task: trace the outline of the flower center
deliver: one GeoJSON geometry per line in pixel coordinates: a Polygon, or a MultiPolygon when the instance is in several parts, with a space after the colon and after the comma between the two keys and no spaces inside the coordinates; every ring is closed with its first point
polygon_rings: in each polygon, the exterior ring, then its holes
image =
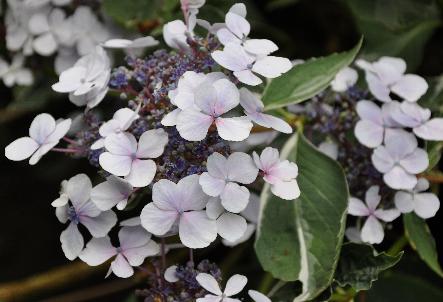
{"type": "Polygon", "coordinates": [[[79,217],[74,207],[72,206],[70,206],[67,211],[68,219],[72,222],[76,224],[80,223],[79,222],[79,217]]]}

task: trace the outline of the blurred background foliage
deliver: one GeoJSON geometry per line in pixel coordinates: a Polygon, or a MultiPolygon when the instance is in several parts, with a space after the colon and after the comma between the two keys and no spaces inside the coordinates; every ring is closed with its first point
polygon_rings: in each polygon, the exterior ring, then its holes
{"type": "MultiPolygon", "coordinates": [[[[430,89],[421,103],[443,116],[443,29],[442,24],[443,0],[245,0],[248,7],[248,18],[252,24],[252,37],[268,37],[280,46],[279,53],[292,59],[307,59],[349,49],[355,45],[361,35],[365,38],[361,55],[369,59],[385,55],[402,57],[407,61],[409,70],[424,76],[430,81],[430,89]]],[[[23,283],[23,279],[67,264],[60,247],[59,235],[63,227],[58,222],[49,203],[57,196],[60,181],[82,171],[93,172],[87,162],[50,154],[35,167],[31,167],[25,162],[14,163],[1,156],[0,191],[1,213],[0,220],[0,295],[15,286],[23,290],[36,285],[34,278],[23,283]]],[[[7,88],[0,83],[0,143],[3,148],[12,140],[27,133],[29,124],[36,112],[48,112],[58,117],[69,115],[77,109],[65,96],[53,93],[49,86],[57,80],[52,67],[52,59],[36,56],[28,59],[36,79],[35,86],[7,88]]],[[[429,269],[410,248],[406,246],[406,253],[397,266],[385,272],[371,290],[361,293],[356,300],[369,302],[414,301],[443,301],[443,283],[441,277],[429,269]]],[[[104,271],[89,272],[84,266],[72,266],[42,276],[54,274],[67,280],[58,287],[47,285],[49,289],[41,291],[31,290],[23,300],[30,301],[103,301],[124,301],[139,280],[131,281],[123,280],[103,281],[104,271]]],[[[153,35],[159,37],[164,23],[181,17],[178,0],[137,0],[125,1],[103,0],[100,8],[105,16],[112,19],[125,31],[153,35]]],[[[230,275],[233,271],[251,276],[250,287],[267,288],[270,279],[260,269],[252,247],[252,240],[234,251],[218,246],[213,250],[197,253],[197,257],[205,257],[211,252],[211,260],[218,262],[226,275],[230,275]]],[[[207,0],[207,5],[202,9],[198,17],[215,22],[222,22],[224,14],[236,0],[207,0]]],[[[437,250],[443,253],[443,240],[438,231],[443,227],[441,210],[434,219],[427,221],[437,240],[437,250]]],[[[402,221],[398,219],[387,233],[387,241],[376,249],[386,250],[395,239],[401,237],[402,221]]],[[[0,23],[0,55],[8,57],[4,44],[5,28],[0,23]]],[[[428,146],[428,150],[433,149],[435,154],[434,160],[437,165],[443,145],[439,143],[428,146]]],[[[7,1],[2,1],[3,13],[7,1]]]]}

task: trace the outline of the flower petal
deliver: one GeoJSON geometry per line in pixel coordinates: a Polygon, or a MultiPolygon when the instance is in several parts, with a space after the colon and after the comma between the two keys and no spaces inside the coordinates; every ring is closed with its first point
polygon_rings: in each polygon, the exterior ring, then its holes
{"type": "Polygon", "coordinates": [[[417,174],[425,171],[429,165],[429,160],[427,152],[425,150],[418,148],[411,154],[401,160],[400,161],[400,165],[408,172],[412,174],[417,174]]]}
{"type": "Polygon", "coordinates": [[[196,277],[197,282],[205,289],[209,292],[214,294],[220,296],[223,294],[218,283],[215,278],[211,275],[206,273],[199,273],[196,277]]]}
{"type": "Polygon", "coordinates": [[[253,290],[249,290],[248,293],[251,298],[256,302],[272,302],[268,297],[261,293],[257,291],[253,290]]]}
{"type": "Polygon", "coordinates": [[[215,221],[211,219],[207,216],[205,211],[192,211],[183,213],[180,218],[179,229],[179,236],[181,241],[186,247],[193,248],[203,248],[209,246],[209,244],[215,240],[217,236],[217,226],[215,221]]]}
{"type": "Polygon", "coordinates": [[[376,244],[381,243],[384,237],[384,232],[383,227],[379,221],[374,217],[373,216],[369,216],[367,220],[365,222],[361,231],[361,238],[363,242],[366,242],[372,244],[376,244]]]}
{"type": "Polygon", "coordinates": [[[130,156],[122,155],[115,155],[109,152],[105,152],[99,155],[99,160],[100,166],[106,171],[114,175],[119,176],[126,176],[130,173],[132,164],[132,160],[130,156]]]}
{"type": "Polygon", "coordinates": [[[214,177],[207,172],[205,172],[200,175],[199,182],[200,186],[201,185],[203,190],[207,195],[215,197],[219,196],[223,191],[224,190],[226,185],[226,181],[223,179],[214,177]]]}
{"type": "Polygon", "coordinates": [[[421,193],[419,194],[415,194],[415,206],[414,210],[416,214],[420,217],[424,219],[427,219],[435,216],[437,211],[438,211],[440,206],[440,202],[438,198],[435,194],[431,193],[421,193]]]}
{"type": "Polygon", "coordinates": [[[293,180],[287,181],[278,181],[271,185],[271,190],[273,194],[283,199],[288,200],[293,200],[297,199],[300,195],[300,190],[297,182],[294,178],[293,180]]]}
{"type": "Polygon", "coordinates": [[[222,204],[224,208],[230,212],[234,213],[238,213],[244,210],[248,204],[250,195],[249,190],[245,187],[232,182],[228,182],[225,187],[221,195],[220,194],[222,204]]]}
{"type": "Polygon", "coordinates": [[[129,174],[124,179],[129,182],[133,187],[144,187],[150,184],[154,178],[157,168],[155,162],[152,160],[143,160],[137,159],[132,161],[131,170],[129,174]]]}
{"type": "Polygon", "coordinates": [[[400,216],[401,213],[395,208],[386,210],[382,209],[377,209],[374,213],[375,217],[386,222],[391,222],[400,216]]]}
{"type": "Polygon", "coordinates": [[[29,158],[39,147],[38,143],[36,141],[29,137],[23,137],[18,139],[17,139],[9,144],[5,149],[5,156],[10,160],[16,161],[20,161],[29,158]]]}
{"type": "Polygon", "coordinates": [[[162,129],[155,129],[146,131],[142,134],[139,140],[137,152],[137,158],[156,158],[163,154],[164,148],[168,141],[168,134],[162,129]]]}
{"type": "Polygon", "coordinates": [[[375,148],[381,145],[383,141],[384,135],[384,127],[369,120],[359,120],[356,125],[354,131],[355,136],[360,143],[365,146],[371,148],[375,148]]]}
{"type": "Polygon", "coordinates": [[[148,203],[143,209],[140,216],[142,226],[149,232],[155,235],[160,236],[165,235],[172,227],[176,221],[179,216],[177,211],[170,211],[162,210],[156,207],[154,203],[148,203]]]}
{"type": "Polygon", "coordinates": [[[254,163],[252,159],[248,154],[241,152],[233,152],[228,158],[227,163],[227,167],[228,171],[227,178],[231,181],[238,182],[244,184],[249,184],[255,181],[256,177],[257,179],[258,170],[254,163]]]}
{"type": "Polygon", "coordinates": [[[406,190],[412,190],[417,183],[417,179],[415,175],[412,175],[406,172],[402,167],[396,166],[395,167],[383,176],[384,182],[390,187],[394,189],[401,190],[401,189],[406,190]]]}
{"type": "Polygon", "coordinates": [[[419,137],[425,140],[443,141],[443,118],[433,118],[422,125],[413,129],[413,132],[419,137]]]}
{"type": "Polygon", "coordinates": [[[267,39],[249,39],[245,41],[243,45],[246,51],[255,55],[269,55],[269,54],[278,50],[278,46],[273,42],[267,39]]]}
{"type": "Polygon", "coordinates": [[[245,218],[239,215],[231,213],[226,212],[220,216],[217,220],[217,232],[222,238],[232,242],[236,241],[242,237],[246,231],[247,225],[245,218]]]}
{"type": "Polygon", "coordinates": [[[189,141],[199,141],[203,140],[206,136],[209,128],[213,122],[213,118],[210,116],[194,110],[184,110],[178,115],[176,127],[181,137],[189,141]]]}
{"type": "Polygon", "coordinates": [[[241,292],[246,285],[248,280],[245,276],[237,274],[230,277],[230,278],[227,282],[224,292],[225,295],[229,297],[237,294],[241,292]]]}
{"type": "Polygon", "coordinates": [[[109,210],[123,200],[127,200],[133,189],[129,183],[124,180],[114,176],[109,176],[106,181],[94,187],[91,192],[91,199],[98,208],[103,211],[109,210]]]}
{"type": "Polygon", "coordinates": [[[393,92],[409,102],[414,102],[418,100],[422,96],[427,92],[428,86],[427,82],[421,77],[416,75],[410,74],[405,75],[397,82],[391,87],[392,92],[393,92]]]}
{"type": "Polygon", "coordinates": [[[92,238],[87,244],[84,250],[80,253],[79,258],[90,266],[96,266],[101,264],[105,262],[112,257],[117,254],[115,247],[112,245],[109,237],[106,236],[101,238],[92,238]]]}
{"type": "Polygon", "coordinates": [[[132,267],[125,258],[122,254],[118,254],[114,261],[111,263],[111,267],[114,274],[119,277],[124,278],[128,278],[134,274],[134,271],[132,267]]]}
{"type": "Polygon", "coordinates": [[[84,241],[82,236],[78,229],[77,225],[74,223],[70,223],[68,227],[62,232],[60,237],[60,241],[62,245],[62,249],[66,257],[71,261],[78,257],[82,250],[84,245],[84,241]]]}
{"type": "Polygon", "coordinates": [[[289,59],[281,57],[271,56],[267,56],[256,60],[252,68],[252,71],[261,75],[267,78],[275,78],[280,76],[284,73],[288,72],[292,68],[292,64],[289,59]]]}
{"type": "Polygon", "coordinates": [[[250,120],[246,117],[242,117],[222,118],[220,117],[216,119],[215,123],[217,127],[218,132],[221,138],[230,141],[242,141],[246,139],[249,135],[253,125],[250,120]]]}
{"type": "Polygon", "coordinates": [[[117,222],[117,218],[116,214],[112,211],[105,211],[95,217],[90,217],[84,216],[80,217],[80,221],[89,231],[93,237],[97,238],[106,236],[112,228],[117,222]]]}
{"type": "Polygon", "coordinates": [[[359,199],[351,197],[350,199],[349,197],[348,213],[349,215],[358,216],[366,216],[370,215],[369,210],[365,204],[359,199]]]}

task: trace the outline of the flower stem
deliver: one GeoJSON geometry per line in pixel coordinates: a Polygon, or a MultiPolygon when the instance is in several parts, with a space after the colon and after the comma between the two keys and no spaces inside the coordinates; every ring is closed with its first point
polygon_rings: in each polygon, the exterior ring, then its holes
{"type": "Polygon", "coordinates": [[[71,144],[79,145],[78,144],[78,142],[74,140],[67,137],[63,137],[62,139],[67,142],[71,144]]]}
{"type": "Polygon", "coordinates": [[[403,234],[400,238],[396,240],[392,246],[391,246],[387,252],[388,255],[394,256],[396,255],[403,250],[408,243],[408,241],[407,237],[403,234]]]}
{"type": "Polygon", "coordinates": [[[194,258],[193,249],[189,249],[189,261],[193,263],[194,263],[194,258]]]}
{"type": "Polygon", "coordinates": [[[65,153],[78,153],[82,152],[81,150],[72,148],[52,148],[51,151],[65,153]]]}
{"type": "Polygon", "coordinates": [[[424,178],[428,180],[429,182],[434,183],[442,184],[443,182],[443,173],[441,172],[431,172],[433,173],[420,174],[419,176],[424,178]]]}
{"type": "Polygon", "coordinates": [[[161,256],[162,270],[165,270],[166,268],[166,252],[165,248],[166,246],[165,239],[163,238],[161,238],[161,256]]]}

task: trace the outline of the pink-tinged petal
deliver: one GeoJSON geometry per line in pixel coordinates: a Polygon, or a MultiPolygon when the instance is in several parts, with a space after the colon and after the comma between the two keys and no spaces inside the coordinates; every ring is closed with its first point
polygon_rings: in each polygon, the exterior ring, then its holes
{"type": "Polygon", "coordinates": [[[197,282],[205,289],[209,292],[214,294],[220,296],[223,294],[218,283],[215,278],[211,275],[206,273],[199,273],[196,277],[197,282]]]}
{"type": "Polygon", "coordinates": [[[178,117],[182,110],[178,108],[174,110],[165,115],[160,123],[164,126],[175,126],[177,123],[178,117]]]}
{"type": "Polygon", "coordinates": [[[166,44],[172,48],[179,49],[186,49],[188,46],[186,42],[186,37],[185,33],[187,30],[187,28],[183,21],[179,20],[175,20],[164,25],[163,30],[163,37],[166,44]]]}
{"type": "Polygon", "coordinates": [[[230,31],[226,28],[222,28],[218,30],[216,34],[219,41],[224,45],[226,45],[230,43],[235,43],[240,44],[241,42],[241,40],[230,31]]]}
{"type": "Polygon", "coordinates": [[[238,38],[242,39],[248,36],[250,32],[250,25],[248,21],[243,17],[234,13],[230,12],[229,11],[226,15],[225,20],[226,25],[231,32],[235,34],[238,38]]]}
{"type": "Polygon", "coordinates": [[[154,129],[146,131],[142,134],[139,140],[137,154],[137,158],[156,158],[163,154],[164,148],[168,141],[168,135],[164,129],[154,129]]]}
{"type": "MultiPolygon", "coordinates": [[[[237,88],[234,83],[227,79],[223,78],[213,82],[212,86],[215,88],[216,94],[216,98],[215,102],[212,107],[212,112],[214,112],[215,116],[219,116],[235,108],[239,104],[240,98],[240,94],[237,88]]],[[[199,107],[202,105],[197,98],[196,102],[199,107]]],[[[199,89],[202,87],[200,85],[199,89]]]]}
{"type": "Polygon", "coordinates": [[[374,123],[368,120],[359,120],[356,125],[354,131],[355,136],[360,143],[365,146],[371,148],[375,148],[381,145],[383,141],[384,135],[384,127],[374,123]]]}
{"type": "Polygon", "coordinates": [[[144,187],[150,184],[154,178],[156,173],[156,165],[154,161],[150,160],[143,160],[137,159],[132,162],[131,169],[130,173],[124,179],[129,182],[133,187],[144,187]]]}
{"type": "Polygon", "coordinates": [[[137,150],[137,142],[135,138],[132,134],[128,133],[116,133],[110,135],[106,137],[105,142],[105,148],[111,153],[115,155],[130,156],[134,155],[137,150]]]}
{"type": "Polygon", "coordinates": [[[383,221],[387,222],[391,222],[400,216],[400,214],[401,214],[399,210],[395,208],[386,210],[382,209],[378,209],[374,212],[374,216],[383,221]]]}
{"type": "Polygon", "coordinates": [[[209,128],[213,122],[213,118],[210,116],[194,110],[183,110],[178,116],[177,123],[176,127],[181,137],[189,141],[199,141],[203,140],[206,136],[208,132],[209,128]]]}
{"type": "Polygon", "coordinates": [[[289,181],[296,178],[298,175],[298,166],[294,163],[287,160],[285,160],[280,162],[276,165],[272,166],[268,171],[269,174],[281,180],[285,181],[289,181]]]}
{"type": "Polygon", "coordinates": [[[443,139],[443,118],[434,118],[420,126],[413,129],[413,132],[419,137],[425,140],[442,141],[443,139]]]}
{"type": "Polygon", "coordinates": [[[154,203],[159,209],[167,211],[176,211],[180,208],[181,204],[181,193],[178,189],[176,184],[169,180],[165,179],[161,179],[153,185],[152,194],[152,199],[154,203]]]}
{"type": "Polygon", "coordinates": [[[177,184],[177,189],[180,194],[181,200],[182,198],[181,210],[187,211],[194,210],[203,210],[208,202],[208,197],[203,191],[200,184],[199,185],[199,181],[200,175],[195,174],[184,177],[177,184]]]}
{"type": "Polygon", "coordinates": [[[244,42],[244,47],[246,51],[255,55],[268,55],[278,50],[278,46],[273,42],[267,39],[249,39],[244,42]]]}
{"type": "Polygon", "coordinates": [[[292,200],[297,199],[300,195],[300,190],[297,182],[294,178],[294,180],[286,181],[278,181],[271,185],[271,192],[275,195],[283,199],[288,200],[292,200]]]}
{"type": "Polygon", "coordinates": [[[221,200],[217,197],[211,197],[208,202],[206,206],[206,213],[209,218],[215,220],[223,213],[225,212],[225,210],[221,204],[221,200]]]}
{"type": "Polygon", "coordinates": [[[56,124],[55,130],[47,137],[46,141],[47,143],[52,142],[57,142],[67,134],[70,129],[72,122],[72,120],[68,118],[58,122],[56,124]]]}
{"type": "Polygon", "coordinates": [[[381,108],[376,104],[374,102],[365,100],[362,100],[358,102],[356,106],[356,110],[359,116],[362,120],[368,120],[380,126],[382,126],[383,125],[382,112],[381,108]]]}
{"type": "Polygon", "coordinates": [[[119,277],[122,278],[127,278],[131,277],[134,273],[134,270],[122,254],[118,254],[114,261],[111,263],[111,267],[114,274],[119,277]]]}
{"type": "Polygon", "coordinates": [[[227,160],[224,156],[217,152],[213,152],[208,158],[207,163],[207,169],[209,174],[214,177],[218,178],[223,179],[227,178],[228,175],[227,160]]]}
{"type": "Polygon", "coordinates": [[[374,166],[379,172],[384,173],[389,172],[393,167],[395,163],[393,159],[388,151],[385,146],[378,146],[373,152],[372,157],[371,155],[372,162],[374,166]]]}
{"type": "Polygon", "coordinates": [[[402,168],[398,166],[395,166],[394,168],[383,176],[384,182],[390,187],[394,189],[401,190],[412,190],[417,183],[417,179],[415,175],[412,175],[408,173],[402,168]]]}
{"type": "Polygon", "coordinates": [[[431,193],[422,193],[418,194],[415,194],[415,205],[414,210],[416,214],[420,217],[424,219],[427,219],[435,216],[440,206],[440,202],[438,198],[435,194],[431,193]]]}
{"type": "Polygon", "coordinates": [[[228,211],[234,213],[238,213],[244,210],[248,204],[250,195],[249,191],[246,187],[238,185],[237,183],[230,182],[226,184],[226,185],[221,195],[220,196],[223,207],[228,211]]]}
{"type": "Polygon", "coordinates": [[[84,240],[75,223],[70,223],[68,227],[62,232],[60,237],[60,241],[62,245],[62,249],[66,257],[71,261],[78,257],[82,250],[84,245],[84,240]]]}
{"type": "Polygon", "coordinates": [[[73,205],[78,211],[83,205],[85,203],[89,200],[92,188],[92,184],[89,178],[86,174],[79,174],[69,179],[67,186],[67,194],[73,205]]]}
{"type": "Polygon", "coordinates": [[[59,82],[55,84],[52,85],[52,89],[57,92],[64,93],[72,92],[76,90],[81,84],[81,79],[85,78],[86,72],[86,68],[78,66],[75,66],[68,69],[60,74],[59,82]]]}
{"type": "Polygon", "coordinates": [[[172,227],[176,221],[179,216],[178,211],[168,211],[162,210],[156,207],[154,203],[148,203],[143,209],[140,216],[142,226],[149,232],[155,235],[160,236],[165,235],[172,227]]]}
{"type": "Polygon", "coordinates": [[[366,72],[366,80],[368,84],[368,87],[370,91],[374,96],[374,97],[380,101],[385,102],[389,102],[393,100],[389,97],[390,91],[388,87],[384,85],[384,83],[376,76],[370,72],[366,72]]]}
{"type": "Polygon", "coordinates": [[[133,189],[131,185],[127,182],[120,178],[113,176],[109,176],[106,181],[94,187],[91,192],[91,200],[100,210],[104,211],[109,210],[120,202],[126,200],[127,200],[133,189]]]}
{"type": "MultiPolygon", "coordinates": [[[[382,113],[383,123],[385,127],[389,127],[393,128],[404,127],[403,123],[410,123],[410,118],[405,115],[402,111],[400,107],[400,103],[396,101],[392,101],[388,103],[384,103],[382,106],[382,113]]],[[[386,131],[392,130],[388,128],[386,131]]]]}
{"type": "Polygon", "coordinates": [[[251,298],[256,302],[272,302],[268,297],[261,293],[257,291],[253,290],[249,290],[248,293],[251,298]]]}
{"type": "Polygon", "coordinates": [[[127,176],[131,172],[132,160],[130,156],[120,155],[114,155],[109,152],[105,152],[100,155],[99,160],[100,166],[106,171],[114,175],[119,176],[127,176]]]}
{"type": "Polygon", "coordinates": [[[246,231],[247,225],[245,218],[239,215],[231,213],[226,212],[220,216],[217,220],[217,229],[218,233],[222,238],[231,242],[236,241],[242,237],[246,231]]]}
{"type": "Polygon", "coordinates": [[[371,216],[369,216],[365,222],[361,231],[361,238],[363,242],[366,242],[372,244],[377,244],[382,242],[384,237],[384,232],[383,227],[379,221],[375,217],[371,216]]]}
{"type": "Polygon", "coordinates": [[[370,214],[369,210],[365,204],[360,200],[356,198],[351,197],[349,200],[348,209],[348,213],[349,215],[358,216],[367,216],[370,214]]]}
{"type": "Polygon", "coordinates": [[[428,86],[427,82],[421,77],[416,75],[410,74],[405,75],[397,82],[391,87],[392,92],[393,92],[404,99],[410,102],[414,102],[418,100],[422,96],[427,92],[428,86]]]}
{"type": "Polygon", "coordinates": [[[151,240],[146,244],[142,246],[133,248],[127,249],[122,253],[124,254],[131,266],[138,266],[142,265],[145,259],[145,258],[159,254],[160,250],[160,248],[158,244],[151,240]]]}
{"type": "Polygon", "coordinates": [[[14,141],[7,146],[6,145],[5,152],[5,156],[10,160],[16,161],[20,161],[26,159],[32,155],[39,147],[39,145],[36,141],[29,137],[23,137],[14,141]]]}
{"type": "Polygon", "coordinates": [[[37,143],[42,144],[46,143],[46,141],[49,135],[51,135],[54,131],[56,127],[56,123],[53,117],[50,115],[46,113],[42,113],[42,114],[37,115],[32,122],[30,126],[29,133],[30,137],[36,141],[37,143]]]}
{"type": "Polygon", "coordinates": [[[90,266],[96,266],[101,264],[105,262],[112,257],[117,254],[115,247],[112,245],[109,237],[106,236],[101,238],[92,238],[87,244],[84,250],[80,253],[79,258],[90,266]]]}
{"type": "Polygon", "coordinates": [[[374,210],[376,209],[379,204],[381,200],[381,197],[379,193],[379,186],[372,186],[366,191],[365,196],[365,201],[369,209],[373,211],[374,210]]]}
{"type": "Polygon", "coordinates": [[[237,294],[241,292],[246,285],[248,280],[245,276],[237,274],[229,278],[226,285],[224,292],[225,295],[229,297],[237,294]]]}
{"type": "Polygon", "coordinates": [[[288,72],[293,66],[289,59],[281,57],[271,56],[267,56],[256,60],[252,68],[252,71],[261,75],[267,78],[275,78],[280,76],[284,73],[288,72]]]}
{"type": "Polygon", "coordinates": [[[252,159],[248,154],[241,152],[234,152],[228,157],[227,164],[228,173],[227,176],[230,181],[238,182],[244,184],[249,184],[255,181],[256,177],[257,179],[258,170],[254,163],[252,159]]]}
{"type": "Polygon", "coordinates": [[[181,241],[186,247],[193,248],[203,248],[209,246],[209,244],[215,240],[217,236],[217,228],[216,221],[211,219],[207,216],[205,211],[192,211],[183,213],[180,218],[179,229],[179,236],[181,241]]]}
{"type": "Polygon", "coordinates": [[[259,85],[264,82],[250,70],[249,69],[245,69],[245,70],[234,71],[234,75],[239,81],[243,83],[251,86],[255,86],[259,85]]]}
{"type": "Polygon", "coordinates": [[[255,151],[253,154],[255,163],[258,168],[263,171],[268,171],[274,167],[277,166],[280,161],[279,157],[279,153],[278,149],[270,147],[266,147],[262,152],[259,158],[255,151]]]}
{"type": "Polygon", "coordinates": [[[251,114],[247,113],[248,118],[249,118],[254,122],[259,125],[267,128],[271,128],[280,132],[285,133],[292,133],[292,127],[286,122],[284,120],[274,116],[267,114],[259,113],[251,114]]]}
{"type": "Polygon", "coordinates": [[[252,122],[246,117],[242,117],[222,118],[220,117],[215,120],[216,127],[220,137],[226,140],[231,141],[242,141],[247,139],[253,126],[252,122]]]}
{"type": "Polygon", "coordinates": [[[80,222],[88,229],[92,236],[97,238],[106,236],[112,228],[117,222],[117,218],[116,214],[112,211],[106,211],[95,217],[91,217],[83,216],[80,217],[80,222]]]}
{"type": "Polygon", "coordinates": [[[224,190],[226,185],[226,181],[223,179],[215,177],[206,172],[205,172],[200,175],[199,182],[200,186],[201,185],[203,190],[207,195],[215,197],[219,196],[223,191],[224,190]]]}
{"type": "Polygon", "coordinates": [[[425,150],[418,148],[411,154],[401,160],[400,161],[400,165],[408,172],[412,174],[417,174],[425,171],[429,165],[429,160],[427,152],[425,150]]]}
{"type": "Polygon", "coordinates": [[[255,60],[254,56],[250,55],[246,53],[242,46],[235,43],[230,43],[224,46],[223,51],[217,50],[212,53],[212,58],[220,65],[232,71],[240,71],[248,69],[248,66],[254,62],[255,60]]]}

